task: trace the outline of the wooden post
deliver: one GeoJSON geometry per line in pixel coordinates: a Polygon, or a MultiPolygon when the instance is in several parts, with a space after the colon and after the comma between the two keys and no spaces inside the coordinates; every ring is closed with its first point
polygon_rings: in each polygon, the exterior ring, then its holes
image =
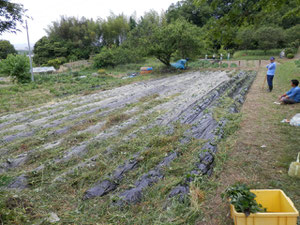
{"type": "Polygon", "coordinates": [[[25,21],[26,23],[27,39],[28,43],[29,56],[30,62],[30,67],[31,79],[33,83],[34,81],[33,67],[32,65],[31,50],[29,36],[27,21],[27,20],[25,21]]]}

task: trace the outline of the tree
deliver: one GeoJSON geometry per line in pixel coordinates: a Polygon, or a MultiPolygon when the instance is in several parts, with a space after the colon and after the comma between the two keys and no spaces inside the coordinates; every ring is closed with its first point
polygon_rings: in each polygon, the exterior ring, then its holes
{"type": "Polygon", "coordinates": [[[171,57],[177,52],[181,58],[186,58],[192,56],[198,52],[200,45],[200,41],[197,27],[191,24],[184,20],[178,20],[169,24],[163,23],[159,26],[154,27],[152,31],[152,35],[145,38],[144,47],[148,50],[148,54],[154,56],[164,64],[167,66],[170,66],[171,57]]]}
{"type": "Polygon", "coordinates": [[[276,27],[271,27],[263,26],[265,27],[261,27],[255,32],[254,36],[258,44],[258,47],[266,52],[267,50],[277,48],[282,47],[282,46],[284,42],[284,32],[282,28],[276,27]]]}
{"type": "Polygon", "coordinates": [[[287,42],[289,43],[297,41],[300,42],[300,24],[297,25],[286,30],[286,32],[287,42]]]}
{"type": "Polygon", "coordinates": [[[9,53],[10,54],[17,54],[17,52],[14,47],[9,41],[5,40],[0,40],[0,59],[6,59],[9,53]]]}
{"type": "Polygon", "coordinates": [[[133,29],[134,23],[132,19],[130,25],[126,16],[122,14],[120,15],[111,14],[107,19],[106,21],[102,21],[101,25],[102,35],[101,40],[102,38],[102,44],[109,47],[113,45],[117,45],[118,46],[122,44],[127,38],[127,36],[132,26],[133,29]]]}
{"type": "Polygon", "coordinates": [[[130,30],[133,30],[137,25],[137,23],[133,16],[130,16],[129,20],[129,24],[130,30]]]}
{"type": "MultiPolygon", "coordinates": [[[[60,20],[52,23],[46,30],[50,41],[59,42],[65,47],[70,55],[75,55],[79,59],[88,59],[91,54],[98,50],[98,43],[100,38],[102,34],[99,27],[99,23],[94,21],[91,19],[87,19],[83,17],[79,19],[74,17],[66,17],[62,16],[60,20]]],[[[56,57],[66,56],[64,55],[60,55],[56,57]]]]}
{"type": "Polygon", "coordinates": [[[179,1],[176,3],[172,3],[169,7],[166,13],[167,20],[168,22],[175,21],[180,18],[183,18],[189,22],[201,27],[205,25],[211,16],[212,11],[210,7],[205,3],[200,6],[202,7],[199,7],[194,4],[194,0],[187,0],[185,1],[179,1]]]}
{"type": "MultiPolygon", "coordinates": [[[[218,49],[221,45],[226,49],[239,47],[235,41],[237,34],[245,27],[254,26],[255,30],[262,26],[267,27],[280,27],[289,28],[299,23],[300,7],[300,0],[276,0],[272,1],[266,0],[194,0],[195,7],[206,7],[207,5],[210,7],[211,15],[208,21],[204,26],[208,34],[206,38],[212,39],[213,47],[218,49]]],[[[282,46],[282,41],[280,41],[279,46],[282,46]]],[[[182,1],[187,2],[188,0],[182,1]]]]}
{"type": "Polygon", "coordinates": [[[29,74],[30,67],[29,58],[25,55],[14,55],[10,54],[6,59],[1,61],[0,64],[0,73],[12,77],[14,81],[16,81],[20,83],[25,83],[30,82],[30,72],[29,74]]]}
{"type": "MultiPolygon", "coordinates": [[[[69,60],[88,59],[92,55],[100,51],[100,41],[102,34],[99,21],[95,21],[87,19],[83,17],[80,19],[73,17],[61,17],[60,21],[53,22],[46,31],[48,36],[43,37],[35,44],[34,49],[34,62],[39,65],[48,64],[48,61],[63,57],[69,60]]],[[[63,60],[56,60],[56,62],[63,62],[63,60]]],[[[52,60],[50,64],[54,64],[52,60]]]]}
{"type": "Polygon", "coordinates": [[[22,4],[12,3],[8,0],[0,0],[0,34],[1,34],[6,31],[13,32],[19,31],[16,26],[17,26],[17,22],[23,23],[23,19],[25,15],[26,10],[24,9],[22,4]]]}
{"type": "Polygon", "coordinates": [[[257,44],[255,38],[255,31],[253,27],[252,26],[250,27],[242,27],[237,33],[236,39],[236,43],[237,43],[240,49],[245,49],[243,50],[251,49],[255,49],[257,48],[257,44]]]}

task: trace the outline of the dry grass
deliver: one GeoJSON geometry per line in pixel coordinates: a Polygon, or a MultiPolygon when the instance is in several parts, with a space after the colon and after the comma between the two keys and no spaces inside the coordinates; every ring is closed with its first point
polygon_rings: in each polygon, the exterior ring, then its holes
{"type": "Polygon", "coordinates": [[[117,114],[109,116],[106,121],[106,122],[103,127],[102,129],[105,130],[124,121],[129,119],[130,117],[130,115],[122,113],[117,113],[117,114]]]}
{"type": "Polygon", "coordinates": [[[191,207],[195,210],[199,210],[201,207],[202,202],[205,200],[205,192],[196,186],[197,185],[192,184],[190,187],[190,195],[191,207]]]}

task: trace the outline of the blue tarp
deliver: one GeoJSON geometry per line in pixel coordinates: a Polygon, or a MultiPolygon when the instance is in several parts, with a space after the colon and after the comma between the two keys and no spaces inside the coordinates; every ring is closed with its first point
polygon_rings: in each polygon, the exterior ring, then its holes
{"type": "Polygon", "coordinates": [[[185,69],[185,65],[187,61],[186,59],[181,59],[176,62],[175,63],[171,63],[171,66],[177,69],[185,69]]]}

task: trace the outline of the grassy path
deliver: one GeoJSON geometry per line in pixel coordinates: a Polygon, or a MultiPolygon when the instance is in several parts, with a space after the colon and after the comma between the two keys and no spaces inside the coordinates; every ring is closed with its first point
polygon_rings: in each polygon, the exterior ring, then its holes
{"type": "Polygon", "coordinates": [[[208,195],[202,206],[205,212],[205,216],[203,220],[198,222],[199,225],[218,225],[233,224],[230,218],[229,205],[221,199],[220,194],[229,186],[237,182],[247,183],[252,188],[263,188],[282,189],[291,198],[298,210],[300,209],[300,180],[288,177],[287,173],[290,162],[295,161],[297,153],[300,151],[300,128],[281,123],[280,121],[285,118],[289,119],[295,114],[300,112],[300,104],[292,105],[276,105],[277,97],[289,89],[290,79],[300,79],[300,69],[296,67],[293,61],[282,61],[278,67],[276,76],[274,82],[274,91],[271,93],[267,92],[267,87],[262,91],[262,84],[266,71],[265,67],[261,67],[258,75],[248,95],[242,110],[242,115],[241,127],[239,131],[224,142],[220,144],[217,165],[217,170],[210,182],[214,185],[217,191],[212,191],[206,188],[208,195]],[[263,149],[261,145],[267,145],[263,149]]]}

